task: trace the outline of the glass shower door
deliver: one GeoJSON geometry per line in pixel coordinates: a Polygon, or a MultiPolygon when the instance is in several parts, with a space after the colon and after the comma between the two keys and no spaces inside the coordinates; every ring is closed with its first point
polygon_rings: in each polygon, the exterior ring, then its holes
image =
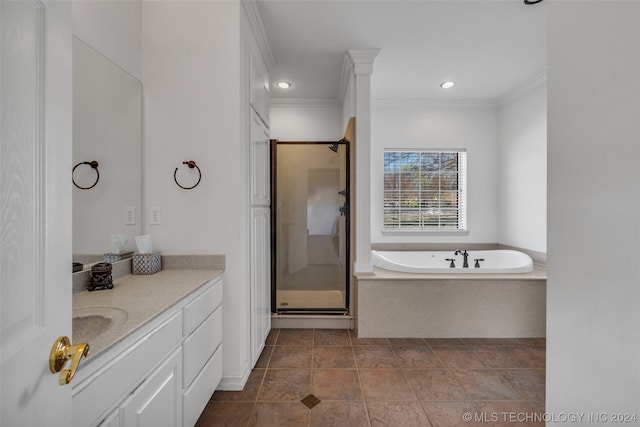
{"type": "Polygon", "coordinates": [[[275,151],[275,248],[275,307],[277,312],[345,312],[348,306],[347,275],[348,181],[347,167],[348,147],[347,143],[304,143],[276,142],[275,151]]]}

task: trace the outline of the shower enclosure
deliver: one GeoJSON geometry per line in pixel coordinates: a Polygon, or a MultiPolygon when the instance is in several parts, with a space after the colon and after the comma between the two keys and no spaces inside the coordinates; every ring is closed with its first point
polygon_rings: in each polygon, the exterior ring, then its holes
{"type": "Polygon", "coordinates": [[[273,203],[272,228],[272,310],[277,313],[315,313],[342,314],[348,312],[349,292],[348,280],[349,248],[349,142],[344,139],[337,142],[290,142],[272,141],[272,197],[273,203]]]}

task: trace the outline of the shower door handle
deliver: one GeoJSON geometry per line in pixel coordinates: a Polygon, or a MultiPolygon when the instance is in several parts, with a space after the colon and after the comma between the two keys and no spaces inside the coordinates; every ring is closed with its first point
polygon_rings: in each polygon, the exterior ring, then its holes
{"type": "Polygon", "coordinates": [[[347,197],[348,193],[348,189],[344,188],[346,189],[344,189],[340,191],[338,191],[338,194],[343,196],[346,197],[347,197]]]}

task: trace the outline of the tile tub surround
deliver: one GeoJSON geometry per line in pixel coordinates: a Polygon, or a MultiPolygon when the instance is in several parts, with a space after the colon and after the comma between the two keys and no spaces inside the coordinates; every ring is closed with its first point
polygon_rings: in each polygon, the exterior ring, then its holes
{"type": "Polygon", "coordinates": [[[356,329],[359,337],[388,337],[407,338],[412,337],[451,338],[464,337],[497,338],[541,337],[546,335],[546,269],[536,265],[532,273],[510,274],[459,275],[455,274],[420,274],[400,273],[376,268],[373,275],[359,275],[356,280],[356,329]]]}
{"type": "MultiPolygon", "coordinates": [[[[269,335],[266,346],[244,389],[238,392],[216,391],[197,423],[196,427],[269,425],[298,426],[375,426],[382,425],[440,427],[483,425],[513,425],[501,419],[496,424],[489,422],[464,422],[463,415],[467,412],[487,420],[494,414],[541,416],[545,408],[545,339],[388,339],[384,338],[370,339],[356,338],[353,330],[299,329],[273,329],[269,335]],[[311,393],[322,402],[309,409],[300,401],[311,393]]],[[[543,422],[517,425],[544,425],[543,422]]]]}
{"type": "Polygon", "coordinates": [[[153,275],[130,275],[114,280],[114,289],[89,292],[85,291],[74,293],[72,305],[74,310],[85,309],[96,307],[114,307],[123,310],[128,314],[125,322],[109,329],[93,338],[90,342],[90,351],[85,361],[80,365],[80,369],[94,358],[118,343],[142,326],[200,288],[204,284],[222,274],[222,270],[163,270],[153,275]]]}

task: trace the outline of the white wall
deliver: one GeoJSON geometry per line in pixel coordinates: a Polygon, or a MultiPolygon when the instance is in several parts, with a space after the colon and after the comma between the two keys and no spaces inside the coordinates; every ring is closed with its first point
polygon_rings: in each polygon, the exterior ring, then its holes
{"type": "Polygon", "coordinates": [[[226,255],[224,331],[224,377],[239,378],[248,372],[249,339],[248,318],[248,253],[247,249],[248,199],[246,178],[247,160],[243,131],[246,103],[241,107],[241,82],[248,82],[248,75],[241,69],[240,16],[240,3],[235,1],[182,1],[160,2],[143,2],[143,29],[142,33],[145,143],[144,148],[144,203],[146,207],[161,207],[161,225],[150,225],[147,218],[145,230],[153,237],[155,249],[168,253],[194,254],[209,253],[226,255]],[[202,172],[202,181],[192,190],[181,190],[173,180],[175,167],[186,185],[190,172],[181,162],[195,159],[202,172]]]}
{"type": "Polygon", "coordinates": [[[73,0],[72,4],[73,18],[73,34],[106,56],[136,78],[141,80],[141,0],[73,0]]]}
{"type": "Polygon", "coordinates": [[[372,107],[371,188],[371,243],[492,243],[497,241],[496,216],[497,195],[496,184],[497,177],[496,142],[496,116],[494,106],[481,104],[427,103],[408,102],[404,103],[389,103],[375,100],[372,107]],[[467,205],[467,216],[468,234],[436,233],[382,233],[383,217],[382,213],[383,199],[383,151],[387,148],[405,149],[418,148],[446,148],[457,149],[466,148],[468,165],[467,186],[468,190],[467,205]]]}
{"type": "MultiPolygon", "coordinates": [[[[551,2],[547,4],[548,70],[548,241],[547,367],[546,408],[549,413],[595,411],[609,415],[611,411],[640,415],[640,309],[640,264],[637,259],[640,236],[640,167],[640,127],[637,122],[640,115],[640,51],[638,47],[640,2],[607,1],[603,2],[551,2]]],[[[609,420],[588,425],[617,425],[609,420]]]]}
{"type": "Polygon", "coordinates": [[[329,103],[311,102],[304,104],[279,103],[273,99],[270,111],[270,126],[271,138],[283,141],[338,141],[343,137],[345,129],[341,127],[342,117],[342,107],[337,103],[329,103]]]}
{"type": "Polygon", "coordinates": [[[546,79],[538,79],[536,83],[519,92],[500,104],[497,117],[498,129],[497,135],[498,195],[498,243],[546,253],[546,226],[547,156],[546,79]]]}

